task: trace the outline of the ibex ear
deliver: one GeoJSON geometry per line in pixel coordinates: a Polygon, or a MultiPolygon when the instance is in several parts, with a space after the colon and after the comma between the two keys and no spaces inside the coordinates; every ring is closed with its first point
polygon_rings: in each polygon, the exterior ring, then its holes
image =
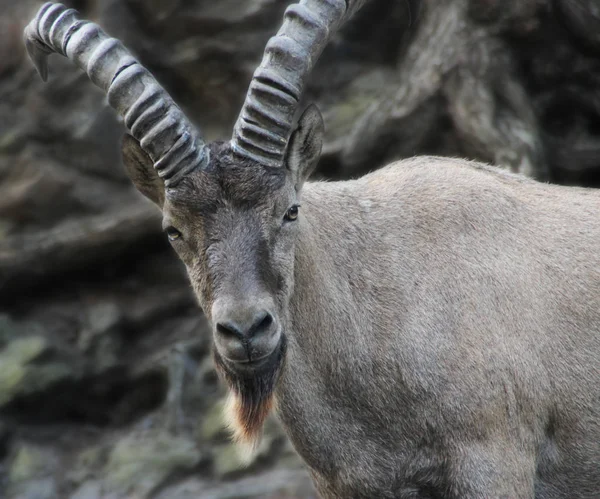
{"type": "Polygon", "coordinates": [[[164,182],[158,175],[149,156],[142,149],[138,141],[130,135],[125,134],[122,146],[122,154],[123,162],[127,174],[137,189],[145,196],[156,204],[162,209],[164,201],[164,182]]]}
{"type": "Polygon", "coordinates": [[[322,116],[316,105],[311,104],[304,112],[300,118],[296,129],[292,134],[289,141],[286,158],[286,165],[291,174],[297,190],[300,190],[304,182],[313,172],[318,163],[320,157],[323,141],[324,129],[324,125],[322,116]]]}

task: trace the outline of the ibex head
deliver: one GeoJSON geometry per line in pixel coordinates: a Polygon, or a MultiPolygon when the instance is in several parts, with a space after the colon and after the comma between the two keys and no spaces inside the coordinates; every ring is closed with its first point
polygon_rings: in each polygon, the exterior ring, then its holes
{"type": "Polygon", "coordinates": [[[309,74],[332,33],[362,4],[364,0],[304,0],[287,8],[283,25],[267,45],[263,61],[255,73],[230,142],[207,145],[176,104],[145,68],[115,39],[106,35],[97,25],[78,19],[77,12],[60,4],[46,3],[25,30],[25,41],[29,53],[44,81],[47,76],[46,56],[55,51],[67,57],[88,74],[92,82],[107,92],[109,104],[122,116],[131,136],[126,136],[123,149],[126,171],[138,189],[162,209],[164,230],[185,265],[199,301],[213,325],[216,362],[234,393],[237,438],[252,439],[261,427],[270,407],[273,389],[285,357],[288,303],[293,289],[295,236],[302,219],[300,196],[302,186],[317,164],[322,146],[323,122],[317,107],[311,105],[300,117],[296,130],[292,131],[293,117],[309,74]]]}

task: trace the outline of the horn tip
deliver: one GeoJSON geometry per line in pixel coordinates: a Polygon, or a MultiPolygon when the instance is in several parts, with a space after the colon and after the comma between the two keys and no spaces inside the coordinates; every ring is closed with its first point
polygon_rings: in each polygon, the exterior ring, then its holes
{"type": "Polygon", "coordinates": [[[43,81],[46,82],[48,78],[48,73],[47,54],[36,44],[34,39],[29,36],[28,30],[26,30],[24,36],[26,49],[29,56],[38,73],[43,81]]]}
{"type": "Polygon", "coordinates": [[[41,55],[38,59],[33,61],[36,69],[39,75],[43,82],[47,82],[48,78],[48,69],[47,58],[45,55],[41,55]]]}

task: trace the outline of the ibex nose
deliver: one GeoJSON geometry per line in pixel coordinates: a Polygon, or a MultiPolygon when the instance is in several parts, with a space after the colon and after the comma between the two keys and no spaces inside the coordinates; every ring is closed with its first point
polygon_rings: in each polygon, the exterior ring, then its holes
{"type": "Polygon", "coordinates": [[[268,329],[273,321],[272,315],[267,310],[247,310],[241,317],[226,319],[222,322],[218,322],[216,325],[218,332],[223,335],[231,335],[242,340],[251,338],[256,335],[268,329]]]}
{"type": "Polygon", "coordinates": [[[246,363],[260,360],[272,353],[279,343],[279,332],[276,317],[267,309],[260,306],[233,304],[228,306],[217,302],[213,306],[212,315],[216,347],[220,354],[228,360],[234,362],[246,363]]]}

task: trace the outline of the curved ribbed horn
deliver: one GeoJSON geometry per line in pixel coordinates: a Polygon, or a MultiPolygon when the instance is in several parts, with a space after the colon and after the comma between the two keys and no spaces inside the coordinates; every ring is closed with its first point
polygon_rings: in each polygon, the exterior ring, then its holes
{"type": "Polygon", "coordinates": [[[302,0],[297,4],[293,4],[286,10],[283,23],[277,35],[271,38],[267,44],[262,62],[255,72],[244,104],[235,126],[231,144],[233,152],[239,156],[251,159],[266,166],[281,166],[290,134],[295,111],[308,77],[332,34],[355,12],[364,4],[366,0],[302,0]]]}
{"type": "Polygon", "coordinates": [[[92,82],[107,93],[109,103],[124,119],[125,125],[151,158],[158,173],[168,188],[176,185],[188,172],[207,164],[209,153],[200,135],[167,93],[157,82],[147,69],[140,65],[119,41],[106,35],[97,24],[78,19],[78,12],[56,3],[46,3],[40,9],[37,15],[25,29],[24,40],[29,54],[43,80],[47,79],[47,56],[54,52],[64,55],[87,73],[92,82]]]}

